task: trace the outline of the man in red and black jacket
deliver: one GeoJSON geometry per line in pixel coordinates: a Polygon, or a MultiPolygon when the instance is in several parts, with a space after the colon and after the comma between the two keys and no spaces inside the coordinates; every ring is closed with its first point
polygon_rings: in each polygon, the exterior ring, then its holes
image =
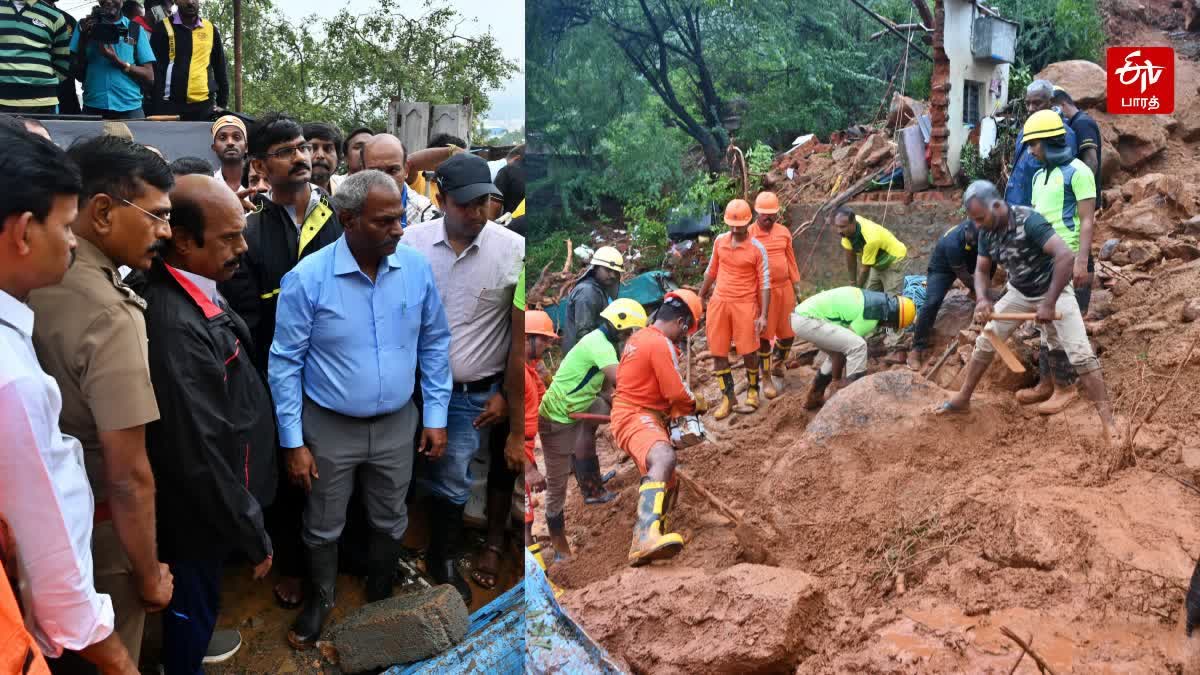
{"type": "Polygon", "coordinates": [[[161,558],[171,566],[176,588],[163,619],[163,656],[166,673],[200,673],[205,656],[232,656],[242,641],[235,631],[221,631],[214,637],[223,564],[232,552],[242,551],[255,566],[254,577],[259,580],[271,570],[273,547],[265,527],[263,509],[275,498],[277,474],[274,418],[268,388],[250,358],[251,339],[245,323],[227,307],[216,283],[231,276],[246,251],[245,218],[239,199],[221,182],[209,175],[181,176],[171,191],[173,243],[142,278],[140,271],[129,280],[147,302],[146,319],[151,377],[161,418],[147,428],[147,451],[157,484],[158,543],[161,558]]]}

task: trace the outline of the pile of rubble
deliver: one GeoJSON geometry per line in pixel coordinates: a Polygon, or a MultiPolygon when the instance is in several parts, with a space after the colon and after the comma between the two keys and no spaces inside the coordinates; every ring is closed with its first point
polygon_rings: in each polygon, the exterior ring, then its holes
{"type": "Polygon", "coordinates": [[[838,190],[845,188],[869,174],[878,174],[891,168],[897,153],[896,144],[890,140],[886,130],[866,127],[860,125],[832,135],[829,143],[823,143],[813,134],[801,138],[799,143],[777,157],[764,180],[764,187],[776,192],[784,203],[822,200],[838,190]]]}

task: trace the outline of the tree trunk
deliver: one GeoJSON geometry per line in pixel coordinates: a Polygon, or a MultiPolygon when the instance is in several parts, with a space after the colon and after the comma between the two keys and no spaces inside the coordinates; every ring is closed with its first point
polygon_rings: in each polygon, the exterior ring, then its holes
{"type": "Polygon", "coordinates": [[[723,167],[724,157],[723,149],[719,145],[714,135],[710,132],[705,131],[704,138],[696,139],[699,141],[704,154],[708,172],[713,174],[721,172],[723,167]]]}

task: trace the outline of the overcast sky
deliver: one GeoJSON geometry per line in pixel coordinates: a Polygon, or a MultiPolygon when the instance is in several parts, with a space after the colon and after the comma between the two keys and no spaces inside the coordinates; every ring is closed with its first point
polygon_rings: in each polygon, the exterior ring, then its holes
{"type": "MultiPolygon", "coordinates": [[[[489,119],[498,120],[523,119],[525,110],[524,0],[445,0],[445,4],[454,8],[468,20],[460,29],[465,35],[477,35],[489,33],[496,35],[506,57],[517,63],[519,71],[498,90],[491,93],[491,108],[487,115],[489,119]]],[[[356,13],[366,12],[377,6],[376,0],[276,0],[275,5],[294,20],[312,14],[330,17],[346,6],[356,13]]],[[[399,4],[403,8],[411,7],[412,14],[422,14],[425,9],[423,0],[404,0],[399,4]]],[[[60,0],[60,6],[71,10],[82,4],[83,0],[60,0]]],[[[91,2],[72,12],[76,17],[85,16],[91,11],[91,2]]]]}

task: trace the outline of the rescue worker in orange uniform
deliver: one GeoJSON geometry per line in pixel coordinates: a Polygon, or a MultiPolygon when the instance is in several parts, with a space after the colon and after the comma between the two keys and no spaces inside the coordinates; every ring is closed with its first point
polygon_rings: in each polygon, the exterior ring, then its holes
{"type": "Polygon", "coordinates": [[[729,360],[731,342],[743,359],[748,379],[746,406],[752,411],[759,405],[759,336],[766,330],[771,284],[767,252],[763,244],[750,236],[748,227],[752,219],[751,208],[746,200],[734,199],[727,205],[724,218],[731,231],[715,238],[712,253],[700,291],[701,298],[707,300],[711,291],[706,331],[714,369],[724,398],[713,415],[718,420],[728,417],[738,405],[729,360]]]}
{"type": "Polygon", "coordinates": [[[775,192],[763,191],[756,196],[754,207],[756,219],[749,229],[750,236],[762,244],[767,253],[769,278],[773,281],[770,290],[766,329],[759,334],[758,358],[763,395],[772,400],[779,395],[772,377],[777,378],[782,387],[784,372],[784,363],[794,342],[795,336],[790,324],[790,313],[799,295],[800,277],[794,251],[791,232],[787,226],[779,222],[780,203],[775,192]]]}
{"type": "Polygon", "coordinates": [[[695,293],[687,290],[677,290],[667,294],[649,326],[634,333],[626,343],[619,365],[611,415],[611,429],[617,446],[634,460],[642,476],[639,492],[638,510],[628,561],[634,567],[656,560],[673,557],[683,549],[683,539],[679,534],[666,531],[665,516],[676,494],[675,473],[676,458],[667,427],[668,419],[703,411],[706,407],[704,399],[695,397],[682,380],[678,370],[678,352],[675,343],[696,332],[703,310],[701,300],[695,293]]]}
{"type": "Polygon", "coordinates": [[[534,452],[538,425],[538,411],[546,387],[536,367],[549,347],[558,337],[554,330],[552,320],[546,312],[539,310],[525,311],[525,325],[526,347],[524,370],[525,463],[524,472],[525,502],[524,522],[526,547],[537,560],[540,566],[545,570],[545,564],[541,555],[541,545],[534,540],[532,529],[534,518],[531,493],[545,491],[546,479],[538,469],[534,452]]]}

